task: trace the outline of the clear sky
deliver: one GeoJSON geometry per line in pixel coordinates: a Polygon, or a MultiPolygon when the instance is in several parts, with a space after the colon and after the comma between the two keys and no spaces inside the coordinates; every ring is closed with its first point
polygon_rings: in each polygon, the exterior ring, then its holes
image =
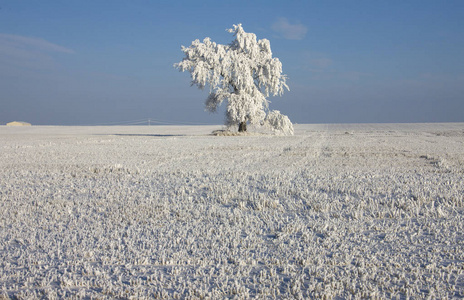
{"type": "Polygon", "coordinates": [[[464,1],[460,0],[322,1],[274,1],[270,0],[202,1],[137,1],[100,1],[54,1],[0,0],[0,125],[15,120],[41,125],[95,125],[151,118],[176,123],[223,124],[223,114],[209,114],[203,110],[207,92],[190,86],[189,74],[176,71],[172,65],[182,59],[181,45],[189,46],[192,40],[209,37],[217,43],[228,44],[234,37],[225,30],[240,22],[246,31],[270,40],[273,55],[281,60],[291,90],[280,97],[272,97],[270,108],[279,110],[295,123],[436,122],[464,122],[464,1]]]}

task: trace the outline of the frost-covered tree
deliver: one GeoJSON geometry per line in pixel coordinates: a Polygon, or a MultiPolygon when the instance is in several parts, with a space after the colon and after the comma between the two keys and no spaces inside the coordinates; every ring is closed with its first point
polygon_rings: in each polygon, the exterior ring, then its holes
{"type": "Polygon", "coordinates": [[[205,104],[208,111],[215,112],[224,100],[227,100],[226,117],[226,125],[231,126],[238,126],[239,132],[246,131],[247,122],[254,125],[261,125],[268,124],[275,130],[288,134],[293,134],[293,126],[289,119],[277,111],[269,111],[268,106],[269,102],[266,98],[270,96],[282,95],[285,89],[289,90],[286,81],[287,77],[282,72],[282,65],[278,58],[273,58],[269,41],[265,39],[258,40],[255,34],[245,32],[240,23],[227,31],[234,34],[235,38],[229,45],[216,44],[206,37],[201,43],[197,38],[189,47],[181,47],[185,55],[181,62],[174,64],[174,67],[182,71],[190,71],[192,80],[191,84],[203,89],[208,84],[210,88],[210,92],[205,104]]]}

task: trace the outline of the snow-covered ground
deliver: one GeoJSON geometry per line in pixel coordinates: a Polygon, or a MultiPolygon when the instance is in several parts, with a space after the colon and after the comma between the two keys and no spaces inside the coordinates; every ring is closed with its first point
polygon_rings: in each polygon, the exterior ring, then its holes
{"type": "Polygon", "coordinates": [[[433,124],[295,125],[295,136],[212,136],[208,134],[221,126],[87,127],[0,127],[0,298],[135,298],[293,298],[375,298],[442,298],[464,298],[464,123],[433,124]]]}

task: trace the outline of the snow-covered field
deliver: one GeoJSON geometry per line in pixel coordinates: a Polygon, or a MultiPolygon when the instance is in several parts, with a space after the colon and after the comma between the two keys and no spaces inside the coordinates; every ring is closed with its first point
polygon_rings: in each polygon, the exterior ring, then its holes
{"type": "Polygon", "coordinates": [[[320,298],[460,298],[464,298],[464,123],[435,124],[295,125],[295,136],[212,136],[208,134],[221,126],[178,127],[0,127],[0,297],[25,299],[44,298],[167,298],[320,298]]]}

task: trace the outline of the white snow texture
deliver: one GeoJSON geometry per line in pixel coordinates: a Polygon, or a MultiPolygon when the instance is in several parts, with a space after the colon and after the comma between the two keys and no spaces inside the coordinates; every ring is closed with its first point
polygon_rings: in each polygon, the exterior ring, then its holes
{"type": "MultiPolygon", "coordinates": [[[[227,31],[234,33],[235,39],[228,45],[217,44],[206,37],[202,42],[196,40],[188,47],[181,46],[186,57],[180,62],[173,66],[181,71],[189,71],[192,79],[192,85],[196,85],[202,89],[208,84],[210,88],[210,93],[205,104],[208,111],[215,112],[224,100],[227,100],[226,117],[226,125],[235,126],[242,122],[249,122],[253,125],[263,125],[268,109],[269,102],[266,98],[270,96],[282,95],[285,89],[289,90],[286,81],[286,75],[282,74],[282,65],[278,58],[273,58],[270,46],[270,42],[266,39],[258,40],[254,33],[246,33],[240,23],[227,31]]],[[[288,134],[294,131],[287,126],[292,125],[287,117],[285,123],[273,122],[272,125],[286,124],[285,128],[274,127],[275,130],[288,134]]]]}
{"type": "Polygon", "coordinates": [[[297,299],[440,299],[464,297],[464,123],[439,124],[295,125],[295,136],[268,135],[212,136],[207,134],[221,126],[191,127],[187,126],[67,127],[0,127],[0,299],[297,299]]]}

